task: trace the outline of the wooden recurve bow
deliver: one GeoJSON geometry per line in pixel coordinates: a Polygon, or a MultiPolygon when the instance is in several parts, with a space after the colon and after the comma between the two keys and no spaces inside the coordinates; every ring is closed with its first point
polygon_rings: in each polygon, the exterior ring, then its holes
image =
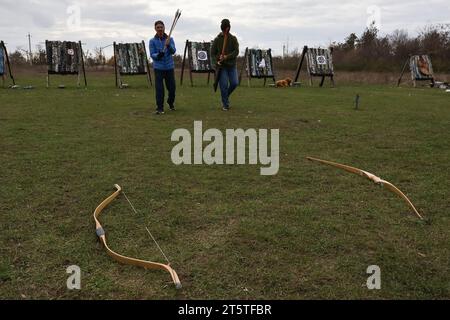
{"type": "Polygon", "coordinates": [[[106,240],[105,232],[98,218],[103,209],[117,197],[121,193],[122,189],[118,184],[115,184],[116,191],[100,203],[95,210],[93,215],[94,217],[96,228],[96,233],[99,238],[101,242],[104,246],[109,256],[121,263],[126,264],[142,267],[146,269],[158,269],[168,271],[177,289],[180,289],[182,286],[177,274],[175,270],[168,264],[164,264],[155,262],[147,261],[125,256],[117,253],[108,247],[106,240]]]}
{"type": "MultiPolygon", "coordinates": [[[[221,61],[218,61],[217,63],[214,84],[213,83],[214,90],[216,93],[220,79],[220,75],[222,71],[221,61]]],[[[228,28],[223,32],[224,38],[221,54],[220,56],[224,56],[227,44],[229,32],[229,28],[228,28]]]]}
{"type": "Polygon", "coordinates": [[[399,189],[391,183],[369,172],[353,167],[346,165],[325,160],[323,160],[311,157],[306,158],[311,161],[315,161],[320,163],[336,167],[355,174],[365,177],[371,180],[376,184],[386,187],[387,189],[401,197],[408,205],[420,219],[424,219],[419,213],[415,207],[405,194],[399,189]]]}

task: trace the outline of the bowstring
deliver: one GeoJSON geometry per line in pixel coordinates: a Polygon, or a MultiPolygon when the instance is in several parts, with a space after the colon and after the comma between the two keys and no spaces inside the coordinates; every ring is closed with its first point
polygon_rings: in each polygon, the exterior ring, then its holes
{"type": "MultiPolygon", "coordinates": [[[[170,264],[170,262],[168,258],[150,231],[147,226],[145,228],[150,236],[165,259],[167,262],[169,266],[170,264]]],[[[126,194],[122,188],[122,192],[125,197],[127,201],[130,205],[135,214],[139,214],[129,199],[126,194]]]]}

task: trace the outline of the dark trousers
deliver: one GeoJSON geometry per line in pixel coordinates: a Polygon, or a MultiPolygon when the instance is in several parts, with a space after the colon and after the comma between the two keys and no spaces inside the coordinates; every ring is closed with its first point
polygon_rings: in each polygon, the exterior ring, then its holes
{"type": "Polygon", "coordinates": [[[168,97],[167,102],[170,106],[174,106],[176,88],[175,79],[174,69],[168,70],[159,70],[155,69],[155,78],[156,100],[157,110],[162,111],[164,110],[164,95],[165,97],[164,81],[168,92],[168,97]]]}

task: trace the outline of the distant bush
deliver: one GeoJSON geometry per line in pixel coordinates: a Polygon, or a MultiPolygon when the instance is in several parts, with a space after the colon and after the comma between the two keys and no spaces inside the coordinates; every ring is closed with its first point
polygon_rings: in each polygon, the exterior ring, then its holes
{"type": "MultiPolygon", "coordinates": [[[[333,61],[336,70],[345,71],[399,72],[401,68],[410,54],[428,54],[431,58],[434,71],[438,73],[450,73],[450,24],[428,25],[423,28],[416,37],[409,37],[407,32],[403,30],[396,30],[391,34],[384,36],[379,36],[379,31],[373,22],[359,37],[353,32],[341,43],[332,42],[333,52],[333,61]]],[[[273,62],[275,70],[296,70],[302,52],[297,50],[284,57],[273,56],[273,62]]],[[[88,49],[84,52],[86,66],[115,65],[112,57],[107,59],[97,47],[92,54],[88,49]]],[[[9,55],[12,65],[22,65],[27,63],[27,55],[17,50],[9,55]]],[[[38,45],[37,52],[33,53],[33,65],[46,65],[45,51],[38,45]]],[[[177,54],[174,58],[176,68],[181,68],[183,55],[177,54]]],[[[243,56],[238,56],[237,63],[240,70],[243,63],[243,56]]]]}
{"type": "Polygon", "coordinates": [[[434,72],[446,73],[450,73],[450,25],[430,25],[423,28],[417,37],[412,38],[408,36],[407,32],[403,30],[396,30],[392,34],[380,37],[377,29],[373,24],[367,28],[359,38],[353,33],[347,37],[343,43],[332,43],[334,50],[333,56],[335,68],[340,70],[349,71],[398,71],[402,66],[410,54],[427,54],[431,56],[434,72]]]}

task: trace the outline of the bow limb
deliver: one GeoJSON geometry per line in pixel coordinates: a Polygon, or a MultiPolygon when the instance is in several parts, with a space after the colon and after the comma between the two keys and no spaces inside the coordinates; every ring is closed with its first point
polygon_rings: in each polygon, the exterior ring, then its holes
{"type": "Polygon", "coordinates": [[[356,174],[364,176],[364,171],[357,168],[342,164],[325,160],[320,159],[311,157],[307,157],[308,160],[313,161],[314,161],[332,166],[343,169],[343,170],[356,174]]]}
{"type": "Polygon", "coordinates": [[[384,180],[381,180],[380,183],[381,184],[391,191],[395,193],[405,200],[405,201],[409,206],[422,221],[423,219],[423,218],[419,213],[415,207],[405,194],[399,189],[396,186],[389,182],[384,180]]]}
{"type": "Polygon", "coordinates": [[[405,200],[408,205],[420,219],[424,219],[423,218],[412,203],[406,196],[403,192],[391,183],[371,173],[357,168],[342,164],[320,159],[311,157],[307,157],[308,160],[317,162],[336,167],[355,174],[365,177],[377,184],[384,186],[392,192],[398,195],[405,200]]]}
{"type": "Polygon", "coordinates": [[[169,265],[164,264],[160,263],[142,260],[125,256],[118,253],[109,248],[107,244],[106,239],[105,232],[98,219],[98,217],[104,208],[116,198],[120,193],[122,189],[119,185],[115,184],[116,191],[100,203],[97,207],[94,212],[94,219],[96,226],[96,233],[100,240],[104,246],[109,256],[110,256],[115,260],[121,263],[126,264],[142,267],[146,269],[158,269],[168,271],[177,289],[180,289],[182,285],[175,270],[169,265]]]}
{"type": "Polygon", "coordinates": [[[109,248],[105,241],[102,241],[108,254],[115,260],[121,263],[126,264],[142,267],[146,269],[157,269],[164,270],[170,273],[172,280],[176,286],[177,289],[181,288],[181,283],[175,270],[168,265],[160,263],[152,262],[138,259],[125,256],[117,253],[109,248]]]}

